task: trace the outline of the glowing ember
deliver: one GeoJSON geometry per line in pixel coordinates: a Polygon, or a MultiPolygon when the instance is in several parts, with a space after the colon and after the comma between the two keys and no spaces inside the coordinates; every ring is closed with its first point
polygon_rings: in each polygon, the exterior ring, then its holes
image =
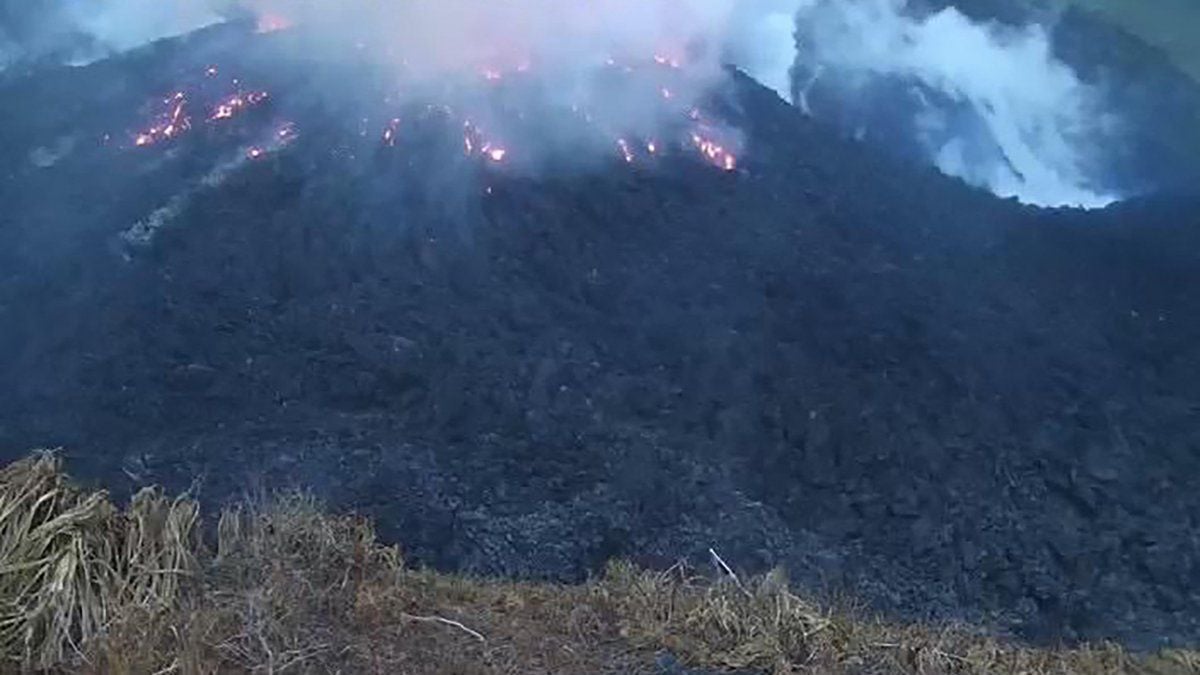
{"type": "Polygon", "coordinates": [[[680,62],[676,59],[660,55],[654,55],[654,61],[659,65],[676,69],[682,68],[680,62]]]}
{"type": "Polygon", "coordinates": [[[289,122],[282,125],[276,132],[275,137],[277,142],[281,144],[287,144],[294,140],[298,134],[295,124],[289,122]]]}
{"type": "Polygon", "coordinates": [[[484,146],[482,151],[484,155],[494,162],[498,163],[503,161],[508,153],[504,148],[494,147],[490,144],[484,146]]]}
{"type": "Polygon", "coordinates": [[[626,163],[633,163],[635,158],[628,142],[623,138],[617,140],[617,144],[626,163]]]}
{"type": "Polygon", "coordinates": [[[696,133],[691,133],[691,139],[694,145],[711,164],[726,171],[734,171],[737,167],[737,157],[719,144],[696,133]]]}
{"type": "Polygon", "coordinates": [[[464,122],[463,126],[464,128],[464,154],[470,156],[474,153],[476,145],[476,139],[479,135],[470,121],[469,120],[464,122]]]}
{"type": "MultiPolygon", "coordinates": [[[[690,153],[693,146],[707,164],[730,173],[740,168],[733,144],[720,123],[708,121],[698,108],[688,102],[675,74],[659,72],[660,81],[643,92],[659,100],[658,105],[675,117],[674,132],[665,146],[663,137],[623,136],[631,130],[614,125],[603,108],[594,114],[579,103],[570,103],[568,108],[600,138],[615,144],[624,162],[632,164],[673,154],[681,149],[690,153]]],[[[179,136],[193,128],[189,109],[205,110],[208,116],[196,118],[209,125],[226,124],[269,99],[268,91],[246,89],[237,79],[230,79],[232,91],[222,98],[210,98],[212,83],[183,90],[166,98],[151,127],[133,136],[135,146],[150,146],[179,136]]],[[[423,113],[419,107],[413,113],[411,122],[419,127],[424,119],[441,118],[437,123],[463,124],[462,148],[466,157],[497,164],[514,161],[508,142],[514,138],[493,136],[466,118],[465,111],[443,104],[425,103],[423,113]]],[[[296,137],[295,125],[289,123],[266,130],[265,135],[257,137],[260,145],[242,148],[246,158],[254,160],[274,153],[296,137]]],[[[380,133],[383,147],[394,147],[403,142],[400,133],[401,119],[397,117],[386,121],[380,129],[379,121],[363,118],[357,129],[360,135],[368,138],[374,133],[380,133]]],[[[518,74],[530,70],[529,60],[494,64],[476,71],[483,82],[500,82],[510,78],[520,80],[518,74]]],[[[648,59],[625,61],[610,57],[607,64],[626,71],[666,68],[681,69],[680,60],[660,54],[648,59]]],[[[291,22],[282,17],[268,14],[260,17],[260,32],[289,28],[291,22]]],[[[221,72],[215,64],[203,69],[204,78],[218,78],[221,72]]],[[[239,121],[237,127],[256,125],[264,121],[257,113],[244,124],[239,121]]],[[[526,120],[526,110],[505,110],[521,122],[526,120]]],[[[404,103],[390,94],[384,100],[390,106],[404,103]]],[[[639,88],[648,83],[640,79],[636,84],[639,88]]],[[[482,87],[482,81],[476,81],[475,86],[482,87]]]]}
{"type": "Polygon", "coordinates": [[[293,22],[285,16],[268,12],[260,15],[257,21],[256,32],[260,34],[265,34],[288,29],[293,26],[293,22]]]}
{"type": "Polygon", "coordinates": [[[464,121],[464,153],[468,156],[475,155],[477,148],[480,155],[496,163],[503,162],[508,154],[508,150],[494,142],[487,140],[483,132],[469,121],[464,121]]]}
{"type": "Polygon", "coordinates": [[[134,141],[136,146],[141,147],[153,145],[161,141],[173,139],[179,136],[191,128],[191,119],[186,115],[187,98],[183,92],[178,92],[163,101],[167,109],[160,117],[159,123],[136,135],[134,141]]]}
{"type": "Polygon", "coordinates": [[[383,133],[383,142],[387,147],[395,147],[396,138],[400,123],[400,118],[393,118],[388,124],[383,133]]]}
{"type": "Polygon", "coordinates": [[[269,96],[267,92],[251,92],[247,93],[231,95],[216,107],[208,121],[217,121],[231,118],[248,108],[256,106],[267,100],[269,96]]]}

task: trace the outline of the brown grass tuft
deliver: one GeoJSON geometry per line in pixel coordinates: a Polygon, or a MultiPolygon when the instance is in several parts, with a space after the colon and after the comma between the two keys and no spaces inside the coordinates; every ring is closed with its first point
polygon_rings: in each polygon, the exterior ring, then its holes
{"type": "Polygon", "coordinates": [[[1200,652],[1178,650],[1137,657],[1109,644],[1079,649],[1035,649],[1008,644],[965,629],[892,624],[825,607],[794,594],[781,573],[742,581],[722,567],[715,582],[678,567],[655,574],[618,561],[601,578],[582,586],[505,583],[406,569],[397,548],[378,544],[371,524],[362,518],[329,516],[312,497],[291,493],[263,503],[237,505],[219,515],[214,551],[207,550],[197,538],[199,511],[190,499],[171,500],[154,490],[141,492],[124,512],[115,509],[103,493],[84,493],[65,479],[55,456],[43,453],[0,471],[0,648],[5,664],[19,669],[128,674],[289,673],[653,673],[656,656],[668,651],[691,668],[779,673],[1005,673],[1031,675],[1200,672],[1200,652]]]}
{"type": "Polygon", "coordinates": [[[0,470],[0,647],[6,660],[27,669],[51,667],[81,654],[81,646],[104,633],[111,621],[135,609],[153,614],[174,607],[184,579],[195,573],[198,543],[194,535],[199,509],[188,500],[165,500],[157,491],[145,491],[136,496],[125,514],[115,509],[103,492],[85,493],[68,482],[54,453],[42,452],[0,470]]]}

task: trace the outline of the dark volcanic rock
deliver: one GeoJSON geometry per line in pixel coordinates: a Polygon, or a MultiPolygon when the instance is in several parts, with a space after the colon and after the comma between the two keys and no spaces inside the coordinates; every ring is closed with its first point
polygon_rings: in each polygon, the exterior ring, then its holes
{"type": "MultiPolygon", "coordinates": [[[[1147,199],[1096,213],[1031,210],[848,144],[741,76],[713,106],[748,134],[743,169],[727,175],[679,154],[650,167],[613,164],[540,176],[464,173],[461,184],[444,184],[423,164],[353,143],[322,107],[298,104],[289,112],[304,133],[292,147],[193,195],[147,248],[124,246],[117,234],[198,182],[234,140],[192,140],[154,161],[91,143],[50,167],[33,166],[29,152],[65,134],[97,139],[116,122],[61,109],[63,100],[90,101],[99,110],[133,109],[179,72],[207,60],[208,35],[80,70],[52,71],[7,85],[0,100],[25,100],[37,114],[4,105],[0,137],[0,326],[0,445],[9,459],[34,446],[65,445],[75,471],[123,492],[150,481],[196,489],[212,503],[284,485],[306,485],[335,504],[368,513],[419,562],[487,574],[580,579],[614,556],[706,561],[709,546],[741,569],[786,565],[800,585],[857,592],[882,610],[909,616],[967,619],[1044,640],[1116,638],[1138,647],[1200,639],[1200,426],[1200,295],[1200,201],[1184,197],[1147,199]]],[[[294,77],[248,49],[241,67],[270,85],[281,108],[294,77]]]]}

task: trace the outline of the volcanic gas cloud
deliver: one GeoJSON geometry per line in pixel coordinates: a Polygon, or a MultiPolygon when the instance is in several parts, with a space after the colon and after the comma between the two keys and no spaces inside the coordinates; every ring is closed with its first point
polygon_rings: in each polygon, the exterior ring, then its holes
{"type": "MultiPolygon", "coordinates": [[[[582,164],[607,159],[634,164],[651,162],[669,154],[688,153],[722,171],[737,171],[742,142],[736,130],[710,113],[728,74],[723,64],[751,53],[754,32],[779,24],[770,2],[748,10],[731,1],[606,0],[599,2],[556,2],[528,0],[492,4],[469,0],[405,2],[258,0],[242,6],[252,12],[257,39],[271,40],[298,59],[339,66],[337,86],[313,87],[315,95],[350,99],[346,91],[368,81],[376,99],[351,116],[359,135],[374,137],[384,147],[402,150],[416,133],[427,133],[432,119],[461,136],[460,153],[486,163],[533,171],[563,159],[582,164]]],[[[271,100],[272,94],[225,74],[221,64],[212,64],[152,105],[130,134],[132,147],[159,147],[203,127],[237,123],[239,117],[271,100]]],[[[274,127],[292,138],[301,131],[278,110],[274,127]]],[[[258,158],[268,153],[256,143],[248,156],[258,158]]],[[[363,101],[361,89],[352,97],[363,101]]]]}

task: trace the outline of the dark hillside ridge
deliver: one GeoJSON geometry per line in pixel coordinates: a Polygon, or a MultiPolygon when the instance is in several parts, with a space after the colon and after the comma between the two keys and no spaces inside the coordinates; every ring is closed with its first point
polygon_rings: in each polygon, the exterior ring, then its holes
{"type": "Polygon", "coordinates": [[[80,70],[49,70],[0,90],[32,105],[3,107],[0,239],[0,450],[10,459],[35,446],[64,445],[75,471],[124,493],[143,482],[196,488],[212,503],[277,485],[306,485],[338,506],[364,510],[419,563],[492,575],[579,580],[616,555],[651,561],[704,556],[711,545],[741,569],[786,565],[799,585],[848,590],[897,615],[967,619],[1037,640],[1114,638],[1137,648],[1200,641],[1200,306],[1200,199],[1188,196],[1149,198],[1093,213],[1028,209],[841,139],[740,74],[712,107],[748,135],[741,171],[725,174],[681,154],[653,166],[610,165],[531,178],[487,172],[446,184],[425,164],[353,145],[328,105],[309,102],[296,83],[308,77],[274,62],[269,42],[222,58],[271,90],[302,131],[297,143],[194,195],[148,247],[130,247],[118,234],[198,181],[238,137],[186,141],[158,157],[85,144],[122,123],[105,111],[132,110],[242,36],[225,28],[80,70]],[[31,167],[28,153],[67,135],[83,148],[48,169],[31,167]]]}

